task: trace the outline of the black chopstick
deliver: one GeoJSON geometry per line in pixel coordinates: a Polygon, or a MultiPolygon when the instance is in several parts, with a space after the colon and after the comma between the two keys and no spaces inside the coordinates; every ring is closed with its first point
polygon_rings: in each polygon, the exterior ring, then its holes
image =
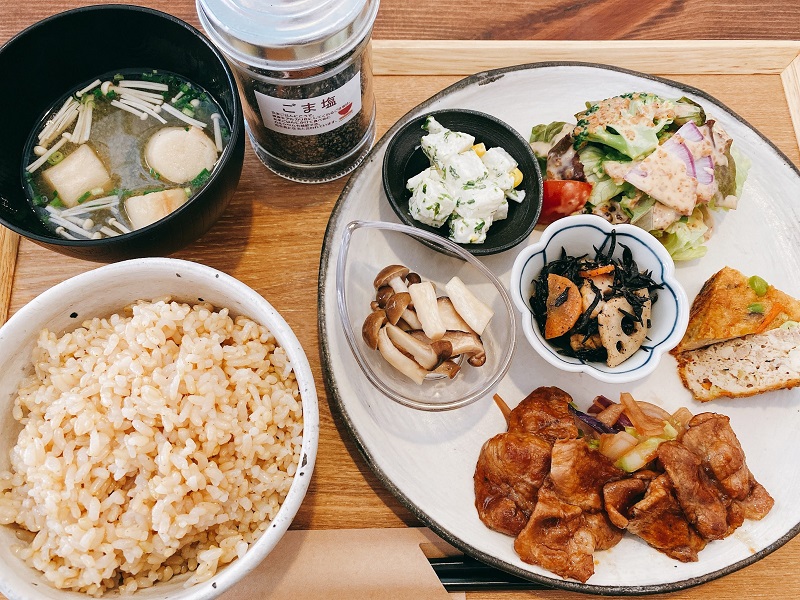
{"type": "Polygon", "coordinates": [[[429,561],[441,582],[448,592],[453,592],[483,590],[526,590],[549,589],[546,585],[518,577],[488,565],[465,555],[442,558],[430,558],[429,561]]]}

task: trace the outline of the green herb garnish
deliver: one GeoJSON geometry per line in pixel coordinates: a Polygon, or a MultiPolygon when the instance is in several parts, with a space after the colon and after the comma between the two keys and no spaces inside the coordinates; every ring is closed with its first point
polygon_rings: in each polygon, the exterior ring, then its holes
{"type": "Polygon", "coordinates": [[[190,181],[190,187],[197,187],[203,184],[209,179],[211,174],[208,170],[204,168],[195,178],[190,181]]]}

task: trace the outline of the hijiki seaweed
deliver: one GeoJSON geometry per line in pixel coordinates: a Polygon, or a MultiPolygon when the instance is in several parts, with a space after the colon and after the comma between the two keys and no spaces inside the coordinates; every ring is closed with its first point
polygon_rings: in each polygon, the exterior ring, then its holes
{"type": "MultiPolygon", "coordinates": [[[[561,354],[587,361],[606,361],[607,351],[604,347],[583,347],[576,350],[570,343],[570,337],[580,333],[583,345],[599,333],[598,318],[592,315],[601,300],[606,301],[618,297],[624,297],[632,308],[631,312],[620,309],[622,315],[622,331],[630,336],[638,323],[649,329],[651,323],[642,321],[643,308],[648,299],[652,305],[658,298],[657,291],[664,286],[656,283],[651,276],[652,271],[640,271],[629,247],[617,241],[616,231],[612,230],[600,246],[594,247],[595,255],[569,256],[563,246],[560,258],[546,263],[539,275],[533,282],[534,292],[530,299],[530,305],[538,325],[543,333],[547,322],[548,276],[554,274],[568,279],[579,288],[588,280],[594,295],[593,300],[586,306],[574,325],[565,334],[547,341],[556,347],[561,354]],[[604,294],[595,284],[593,280],[580,274],[599,270],[613,266],[613,282],[604,294]],[[622,250],[621,258],[613,257],[618,245],[622,250]],[[641,290],[647,290],[647,295],[641,294],[641,290]]],[[[565,289],[555,300],[555,306],[559,306],[566,301],[569,289],[565,289]]]]}

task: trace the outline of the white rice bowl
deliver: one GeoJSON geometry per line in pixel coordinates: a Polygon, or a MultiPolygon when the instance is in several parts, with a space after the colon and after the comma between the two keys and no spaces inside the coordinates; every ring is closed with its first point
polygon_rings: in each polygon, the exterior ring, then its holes
{"type": "Polygon", "coordinates": [[[288,528],[307,490],[316,457],[319,424],[316,391],[308,361],[296,337],[281,316],[259,294],[230,276],[200,264],[168,258],[144,258],[101,267],[53,287],[19,310],[0,331],[0,473],[11,470],[11,448],[25,437],[16,463],[42,465],[30,471],[42,486],[20,505],[20,498],[10,494],[8,476],[0,484],[0,523],[13,517],[46,530],[35,543],[48,542],[34,551],[18,527],[0,524],[0,592],[10,600],[97,596],[104,588],[84,585],[83,592],[56,589],[69,571],[59,559],[47,563],[46,557],[59,553],[77,555],[87,582],[112,565],[97,548],[104,543],[116,543],[126,567],[138,572],[122,589],[104,592],[107,598],[134,593],[137,598],[209,599],[226,590],[259,564],[288,528]],[[63,395],[76,379],[102,389],[99,405],[88,400],[92,393],[63,395]],[[125,481],[127,498],[118,509],[106,499],[116,480],[125,481]],[[81,435],[93,439],[80,457],[59,452],[81,435]],[[54,495],[68,499],[59,513],[38,512],[42,504],[55,503],[54,495]],[[98,486],[97,500],[73,480],[98,486]],[[40,403],[61,397],[48,412],[34,408],[40,403]],[[35,378],[32,357],[36,347],[40,376],[35,378]],[[43,560],[49,576],[29,565],[43,560]],[[180,573],[179,563],[191,565],[193,572],[180,573]],[[205,449],[218,462],[204,464],[205,449]],[[28,432],[16,419],[25,413],[28,432]],[[153,301],[128,310],[123,309],[139,301],[153,301]],[[125,434],[116,428],[123,420],[128,426],[125,434]],[[89,455],[93,470],[83,467],[89,455]],[[64,527],[62,538],[52,533],[64,527]],[[60,538],[68,549],[58,548],[60,538]]]}

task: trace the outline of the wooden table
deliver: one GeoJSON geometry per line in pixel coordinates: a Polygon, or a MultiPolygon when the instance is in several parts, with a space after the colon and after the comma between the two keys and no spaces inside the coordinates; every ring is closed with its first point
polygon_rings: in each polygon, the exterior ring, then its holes
{"type": "MultiPolygon", "coordinates": [[[[467,74],[487,68],[546,59],[594,60],[665,75],[704,89],[741,114],[777,144],[796,164],[800,164],[797,138],[789,116],[790,105],[800,106],[799,43],[783,42],[743,44],[719,42],[691,43],[507,42],[437,43],[397,42],[392,39],[554,40],[617,39],[800,39],[800,4],[792,0],[769,3],[692,1],[663,3],[642,9],[640,0],[579,1],[564,9],[560,0],[504,0],[500,1],[442,0],[434,4],[384,0],[376,23],[374,48],[379,135],[411,107],[467,74]]],[[[240,186],[229,209],[209,233],[174,257],[198,261],[228,272],[257,290],[282,313],[306,349],[317,383],[320,400],[321,432],[318,462],[310,490],[292,528],[321,529],[419,526],[419,522],[376,480],[329,405],[323,383],[317,328],[317,298],[297,290],[315,288],[323,235],[331,211],[345,180],[310,187],[285,181],[265,170],[248,147],[240,186]]],[[[794,540],[753,566],[706,585],[665,597],[670,598],[800,598],[800,540],[794,540]]],[[[21,240],[8,307],[11,313],[57,282],[98,265],[60,256],[21,240]]],[[[86,3],[75,0],[63,1],[58,7],[46,2],[20,4],[0,0],[0,43],[46,15],[86,3]]],[[[525,598],[578,599],[581,595],[558,591],[469,593],[470,600],[525,598]]],[[[140,3],[164,10],[198,26],[193,1],[150,0],[140,3]]],[[[5,255],[15,250],[15,236],[6,236],[5,255]]]]}

